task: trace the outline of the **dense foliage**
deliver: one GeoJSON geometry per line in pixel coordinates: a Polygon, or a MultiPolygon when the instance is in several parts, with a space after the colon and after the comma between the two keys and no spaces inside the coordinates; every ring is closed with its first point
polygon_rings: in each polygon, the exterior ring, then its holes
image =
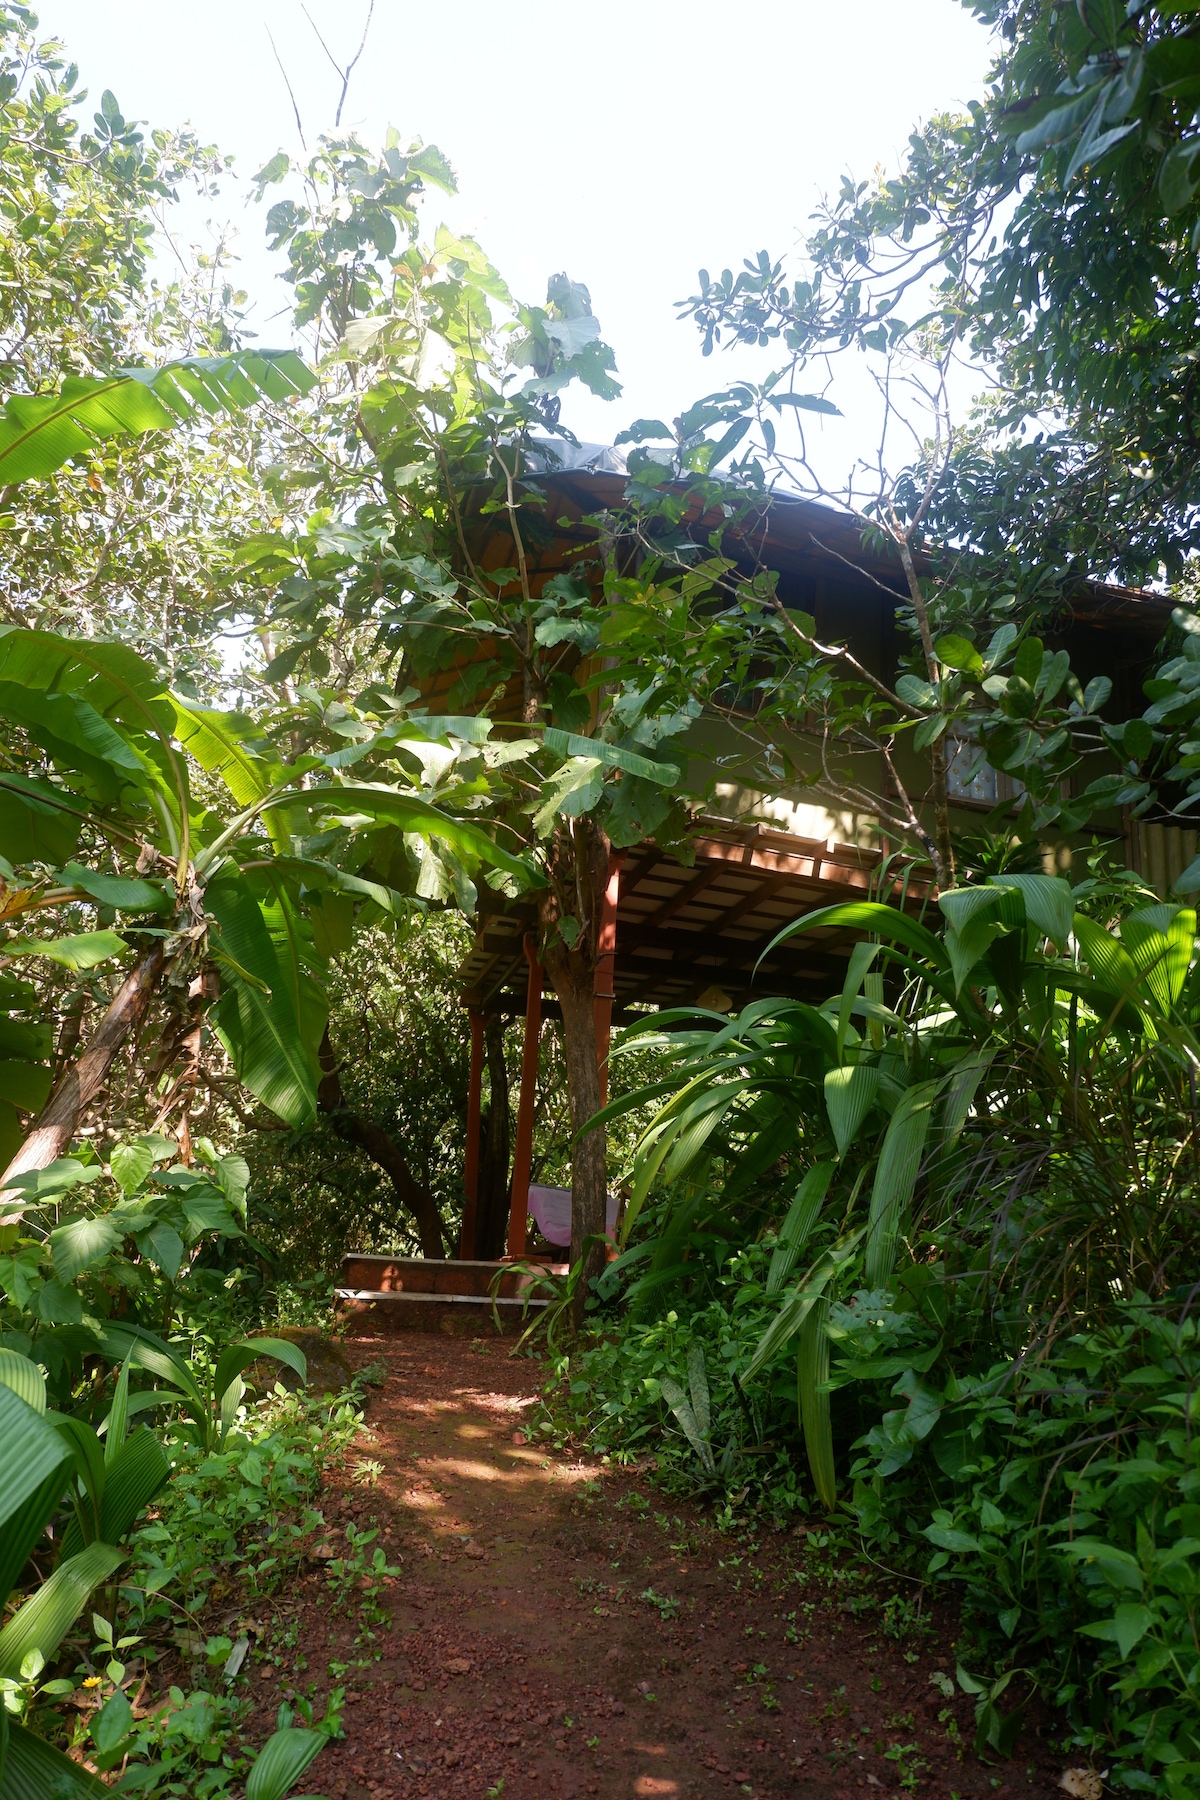
{"type": "MultiPolygon", "coordinates": [[[[280,153],[255,178],[307,357],[251,347],[221,248],[166,287],[153,275],[153,239],[179,185],[222,176],[215,150],[126,120],[111,93],[86,124],[75,73],[22,6],[0,6],[0,602],[0,1180],[0,1589],[0,1794],[124,1792],[282,1797],[338,1728],[338,1669],[258,1748],[242,1741],[241,1668],[286,1648],[212,1630],[215,1596],[277,1594],[319,1531],[321,1472],[354,1443],[362,1389],[322,1402],[274,1384],[309,1367],[287,1323],[321,1318],[331,1266],[353,1246],[452,1254],[460,1222],[467,1037],[453,987],[474,916],[521,897],[562,1019],[542,1040],[535,1173],[574,1186],[573,1270],[547,1322],[596,1328],[563,1359],[545,1426],[697,1490],[730,1525],[746,1507],[825,1518],[830,1537],[962,1607],[960,1685],[977,1699],[979,1753],[1003,1757],[1035,1691],[1055,1706],[1058,1731],[1127,1788],[1181,1798],[1200,1778],[1194,1292],[1200,989],[1192,865],[1167,900],[1095,851],[1062,879],[1040,874],[1039,842],[1113,824],[1120,811],[1188,819],[1200,786],[1200,623],[1184,604],[1133,717],[1045,642],[1059,606],[1091,575],[1179,572],[1197,547],[1192,419],[1199,178],[1190,8],[977,2],[1001,35],[987,100],[917,132],[896,178],[846,186],[819,218],[798,272],[765,254],[701,282],[683,310],[716,346],[778,347],[780,368],[631,429],[625,500],[605,517],[570,521],[576,547],[550,574],[549,482],[572,446],[559,399],[572,380],[612,398],[616,366],[582,284],[556,274],[539,306],[514,297],[482,249],[425,216],[454,173],[431,145],[329,138],[301,165],[280,153]],[[765,791],[810,789],[878,814],[905,867],[938,882],[924,915],[867,900],[799,922],[858,934],[841,992],[812,1005],[766,997],[742,1013],[655,1017],[627,1035],[601,1115],[592,988],[610,853],[651,839],[682,856],[715,770],[765,791]],[[780,484],[830,500],[807,427],[835,410],[823,376],[845,350],[877,359],[889,419],[902,388],[928,424],[918,455],[837,496],[903,575],[898,672],[866,670],[740,552],[780,484]],[[959,744],[1022,785],[970,846],[950,829],[947,750],[959,744]],[[946,395],[963,350],[990,366],[992,397],[960,425],[946,395]],[[625,1187],[622,1254],[605,1268],[595,1239],[610,1179],[625,1187]],[[190,1672],[150,1714],[133,1697],[167,1654],[190,1672]],[[732,747],[698,766],[699,722],[718,718],[732,747]]],[[[370,1534],[351,1528],[321,1577],[371,1657],[390,1565],[370,1534]]],[[[494,1028],[486,1099],[504,1140],[516,1045],[494,1028]]]]}

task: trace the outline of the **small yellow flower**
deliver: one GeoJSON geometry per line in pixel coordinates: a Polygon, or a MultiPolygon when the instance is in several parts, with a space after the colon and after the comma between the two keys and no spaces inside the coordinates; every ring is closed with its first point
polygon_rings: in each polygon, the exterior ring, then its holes
{"type": "Polygon", "coordinates": [[[101,1682],[101,1678],[96,1676],[85,1678],[81,1685],[88,1689],[98,1687],[101,1682]]]}

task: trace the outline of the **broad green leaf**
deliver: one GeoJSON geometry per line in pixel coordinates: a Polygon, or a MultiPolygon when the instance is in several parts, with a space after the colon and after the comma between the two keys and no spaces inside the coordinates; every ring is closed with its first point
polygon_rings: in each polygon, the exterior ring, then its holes
{"type": "Polygon", "coordinates": [[[839,1157],[843,1157],[852,1145],[876,1098],[879,1080],[878,1068],[867,1064],[858,1064],[829,1069],[824,1078],[825,1102],[839,1157]]]}
{"type": "Polygon", "coordinates": [[[142,1254],[155,1264],[171,1282],[175,1281],[184,1258],[186,1247],[182,1238],[172,1226],[160,1220],[146,1232],[138,1237],[138,1244],[142,1254]]]}
{"type": "Polygon", "coordinates": [[[56,1199],[73,1187],[94,1182],[104,1173],[100,1163],[86,1164],[74,1158],[61,1158],[41,1169],[25,1171],[9,1178],[6,1192],[22,1192],[32,1201],[56,1199]]]}
{"type": "Polygon", "coordinates": [[[787,1214],[769,1265],[766,1287],[767,1294],[776,1293],[788,1278],[812,1231],[818,1217],[834,1171],[833,1163],[822,1163],[809,1169],[801,1182],[787,1214]]]}
{"type": "Polygon", "coordinates": [[[1187,865],[1173,885],[1173,891],[1184,895],[1193,894],[1200,890],[1200,854],[1187,865]]]}
{"type": "Polygon", "coordinates": [[[1128,952],[1144,985],[1150,992],[1163,1014],[1170,1015],[1182,994],[1195,949],[1196,915],[1194,909],[1167,904],[1139,908],[1121,921],[1121,943],[1128,952]]]}
{"type": "Polygon", "coordinates": [[[106,1423],[104,1446],[104,1462],[106,1477],[120,1454],[127,1438],[129,1409],[129,1382],[132,1359],[127,1355],[115,1381],[113,1398],[106,1423]]]}
{"type": "Polygon", "coordinates": [[[246,1781],[246,1800],[283,1800],[329,1740],[323,1732],[295,1727],[288,1727],[274,1732],[257,1756],[246,1781]]]}
{"type": "Polygon", "coordinates": [[[61,1225],[51,1232],[49,1241],[58,1278],[65,1283],[71,1282],[86,1269],[103,1260],[120,1244],[125,1234],[122,1225],[107,1215],[77,1217],[61,1225]]]}
{"type": "Polygon", "coordinates": [[[124,1194],[133,1193],[142,1186],[152,1170],[156,1159],[152,1148],[147,1142],[135,1140],[118,1146],[110,1154],[110,1167],[113,1178],[124,1194]]]}
{"type": "Polygon", "coordinates": [[[11,1719],[8,1724],[9,1737],[0,1784],[0,1800],[110,1800],[112,1790],[93,1775],[22,1725],[11,1719]]]}
{"type": "Polygon", "coordinates": [[[881,1148],[869,1209],[865,1263],[866,1284],[872,1289],[885,1287],[893,1269],[902,1216],[915,1188],[938,1084],[926,1080],[906,1090],[892,1115],[881,1148]]]}
{"type": "Polygon", "coordinates": [[[204,1397],[189,1363],[176,1349],[143,1327],[110,1322],[103,1331],[101,1341],[104,1352],[113,1362],[123,1362],[129,1357],[133,1367],[141,1368],[173,1384],[190,1401],[204,1405],[204,1397]]]}
{"type": "Polygon", "coordinates": [[[1070,884],[1061,878],[1037,874],[1003,874],[989,877],[990,886],[1019,890],[1024,900],[1026,917],[1032,926],[1062,949],[1071,933],[1074,913],[1074,902],[1070,884]]]}
{"type": "Polygon", "coordinates": [[[132,1706],[125,1692],[118,1686],[101,1709],[91,1730],[97,1751],[93,1760],[102,1772],[108,1772],[127,1753],[133,1720],[132,1706]]]}
{"type": "Polygon", "coordinates": [[[25,1111],[33,1113],[40,1111],[50,1092],[53,1072],[48,1065],[4,1060],[0,1062],[0,1099],[25,1111]]]}
{"type": "Polygon", "coordinates": [[[0,1347],[0,1383],[6,1386],[38,1414],[44,1415],[46,1411],[46,1388],[45,1379],[39,1366],[29,1358],[5,1347],[0,1347]]]}
{"type": "Polygon", "coordinates": [[[1141,1004],[1137,967],[1120,942],[1100,925],[1084,914],[1076,913],[1073,922],[1074,935],[1094,976],[1101,982],[1137,1005],[1141,1004]]]}
{"type": "Polygon", "coordinates": [[[227,1347],[218,1360],[213,1379],[213,1393],[218,1396],[222,1395],[230,1383],[262,1356],[282,1363],[298,1375],[302,1381],[307,1381],[307,1360],[303,1351],[296,1345],[286,1340],[270,1337],[246,1339],[227,1347]]]}
{"type": "Polygon", "coordinates": [[[466,858],[495,865],[528,886],[531,882],[530,867],[498,846],[482,827],[447,814],[416,796],[383,785],[348,783],[321,785],[288,792],[266,802],[262,809],[265,814],[276,806],[286,806],[299,811],[318,811],[353,815],[361,813],[394,823],[404,830],[435,840],[441,839],[466,858]]]}
{"type": "Polygon", "coordinates": [[[711,1427],[711,1399],[706,1369],[703,1345],[694,1340],[688,1351],[688,1365],[689,1387],[695,1417],[702,1433],[707,1437],[711,1427]]]}
{"type": "Polygon", "coordinates": [[[978,1552],[981,1548],[980,1540],[968,1533],[954,1527],[931,1525],[924,1528],[922,1534],[937,1547],[958,1554],[969,1554],[978,1552]]]}
{"type": "Polygon", "coordinates": [[[1094,1563],[1111,1585],[1141,1591],[1144,1585],[1145,1573],[1137,1558],[1130,1552],[1096,1537],[1080,1536],[1062,1545],[1063,1553],[1079,1561],[1094,1563]]]}
{"type": "Polygon", "coordinates": [[[674,786],[680,778],[680,770],[676,766],[657,763],[648,758],[603,741],[547,726],[544,735],[545,746],[560,756],[590,759],[665,786],[674,786]]]}
{"type": "Polygon", "coordinates": [[[259,741],[262,733],[252,720],[243,715],[201,708],[173,694],[169,697],[175,712],[177,734],[180,742],[206,771],[217,774],[225,783],[238,807],[248,807],[268,796],[277,783],[283,767],[276,760],[268,760],[248,747],[247,740],[259,741]]]}
{"type": "Polygon", "coordinates": [[[787,406],[824,415],[842,417],[841,413],[834,403],[821,395],[786,393],[781,395],[773,395],[769,397],[769,404],[777,410],[787,406]]]}
{"type": "Polygon", "coordinates": [[[976,886],[957,889],[949,889],[939,894],[938,905],[953,930],[961,933],[981,914],[992,915],[1000,902],[1000,892],[995,886],[976,886]]]}
{"type": "Polygon", "coordinates": [[[746,1382],[789,1343],[830,1281],[855,1252],[864,1234],[864,1228],[860,1227],[844,1236],[821,1255],[808,1272],[788,1295],[758,1344],[743,1377],[746,1382]]]}
{"type": "Polygon", "coordinates": [[[63,1459],[3,1522],[0,1532],[0,1607],[23,1574],[30,1555],[42,1538],[47,1526],[57,1511],[70,1485],[71,1473],[69,1460],[63,1459]]]}
{"type": "Polygon", "coordinates": [[[134,878],[120,877],[88,869],[76,862],[68,862],[60,873],[63,886],[72,886],[106,906],[119,910],[139,913],[172,911],[173,898],[161,885],[134,878]]]}
{"type": "Polygon", "coordinates": [[[880,946],[869,943],[858,943],[851,950],[847,971],[839,998],[837,1026],[837,1057],[841,1060],[855,1002],[871,969],[880,952],[880,946]]]}
{"type": "Polygon", "coordinates": [[[845,927],[869,932],[885,940],[899,943],[943,969],[947,967],[947,959],[941,943],[929,930],[896,908],[875,902],[849,902],[821,908],[792,922],[781,931],[762,954],[764,958],[779,944],[797,935],[820,928],[845,927]]]}
{"type": "Polygon", "coordinates": [[[934,651],[938,661],[948,667],[976,676],[982,676],[985,671],[983,658],[974,644],[968,639],[956,634],[947,634],[936,641],[934,651]]]}
{"type": "Polygon", "coordinates": [[[953,1071],[946,1089],[942,1118],[942,1129],[946,1143],[953,1143],[961,1132],[969,1115],[981,1082],[991,1065],[993,1058],[991,1054],[976,1053],[965,1056],[953,1071]]]}
{"type": "Polygon", "coordinates": [[[707,1440],[696,1414],[694,1406],[680,1385],[669,1376],[660,1379],[660,1388],[664,1399],[679,1423],[689,1443],[709,1475],[715,1473],[715,1463],[711,1446],[707,1440]]]}
{"type": "MultiPolygon", "coordinates": [[[[118,1439],[116,1454],[109,1463],[107,1453],[112,1443],[106,1446],[99,1514],[99,1537],[105,1544],[117,1544],[125,1538],[139,1515],[170,1478],[171,1466],[165,1451],[155,1434],[145,1426],[140,1426],[122,1442],[118,1439]]],[[[73,1556],[84,1547],[77,1519],[72,1519],[64,1532],[61,1554],[65,1559],[73,1556]]]]}
{"type": "Polygon", "coordinates": [[[100,378],[69,376],[58,393],[11,396],[0,415],[0,486],[47,476],[72,457],[91,452],[98,443],[171,427],[197,413],[243,405],[261,393],[278,400],[308,391],[314,379],[293,351],[245,351],[224,358],[189,358],[155,369],[122,370],[100,378]]]}
{"type": "Polygon", "coordinates": [[[213,1023],[241,1079],[272,1111],[296,1129],[312,1123],[316,1115],[317,1066],[315,1044],[306,1043],[295,1003],[299,970],[285,970],[259,905],[244,882],[221,879],[210,884],[206,900],[219,928],[213,937],[213,951],[225,972],[224,990],[213,1015],[213,1023]]]}
{"type": "Polygon", "coordinates": [[[1154,1615],[1148,1607],[1140,1603],[1126,1603],[1117,1607],[1112,1619],[1083,1625],[1077,1628],[1081,1634],[1115,1643],[1123,1660],[1127,1659],[1154,1622],[1154,1615]]]}
{"type": "Polygon", "coordinates": [[[818,1497],[827,1510],[833,1510],[837,1503],[837,1486],[833,1448],[829,1388],[829,1340],[825,1327],[829,1314],[829,1298],[823,1292],[808,1311],[799,1328],[797,1351],[797,1383],[798,1407],[811,1474],[818,1497]]]}
{"type": "Polygon", "coordinates": [[[127,952],[128,944],[113,931],[101,930],[84,934],[44,940],[13,938],[4,944],[4,954],[12,956],[40,956],[59,964],[76,973],[88,970],[127,952]]]}
{"type": "Polygon", "coordinates": [[[23,1659],[32,1651],[38,1651],[46,1662],[50,1662],[62,1640],[87,1603],[94,1589],[121,1565],[125,1552],[109,1544],[96,1542],[59,1565],[47,1580],[24,1602],[0,1632],[0,1677],[17,1678],[23,1659]]]}
{"type": "Polygon", "coordinates": [[[64,1470],[64,1488],[67,1450],[59,1435],[31,1404],[21,1397],[5,1382],[0,1382],[0,1439],[5,1451],[0,1460],[0,1525],[4,1524],[60,1467],[64,1470]]]}
{"type": "Polygon", "coordinates": [[[960,994],[969,977],[997,939],[1005,935],[1006,928],[1002,922],[978,910],[960,928],[948,931],[944,943],[954,977],[956,996],[960,994]]]}
{"type": "Polygon", "coordinates": [[[543,784],[540,791],[541,803],[533,814],[534,828],[542,838],[550,834],[559,813],[572,817],[580,817],[597,804],[603,792],[603,765],[599,759],[577,757],[561,767],[543,784]]]}
{"type": "Polygon", "coordinates": [[[75,1416],[52,1413],[50,1419],[68,1447],[72,1457],[74,1473],[86,1496],[93,1526],[88,1538],[99,1536],[99,1521],[105,1478],[104,1448],[97,1433],[89,1423],[75,1416]]]}
{"type": "Polygon", "coordinates": [[[908,707],[921,711],[927,711],[937,706],[939,699],[938,689],[929,682],[910,674],[902,674],[896,682],[896,692],[899,697],[908,707]]]}
{"type": "Polygon", "coordinates": [[[0,842],[5,856],[18,866],[38,862],[55,866],[72,855],[77,846],[85,820],[86,808],[77,797],[12,770],[0,769],[0,842]]]}

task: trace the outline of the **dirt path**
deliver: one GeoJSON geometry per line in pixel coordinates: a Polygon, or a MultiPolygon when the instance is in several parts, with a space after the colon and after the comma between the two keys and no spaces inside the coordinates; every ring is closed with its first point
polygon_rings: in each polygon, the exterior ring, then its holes
{"type": "Polygon", "coordinates": [[[717,1532],[700,1512],[672,1505],[634,1479],[530,1445],[521,1429],[543,1377],[539,1364],[509,1357],[503,1344],[415,1335],[346,1345],[356,1364],[384,1360],[390,1375],[368,1415],[376,1439],[362,1453],[382,1466],[376,1484],[330,1491],[324,1509],[340,1554],[347,1527],[378,1525],[396,1575],[381,1598],[394,1620],[373,1646],[352,1643],[355,1627],[325,1600],[320,1573],[306,1579],[291,1670],[261,1677],[264,1719],[280,1697],[337,1658],[347,1665],[346,1739],[325,1751],[308,1784],[333,1800],[503,1795],[503,1800],[783,1795],[839,1800],[871,1791],[928,1796],[1050,1796],[1062,1765],[1023,1741],[1013,1762],[984,1766],[967,1749],[973,1727],[969,1705],[946,1699],[930,1677],[954,1667],[948,1644],[928,1634],[898,1641],[886,1635],[887,1615],[861,1586],[835,1578],[818,1537],[765,1530],[756,1547],[717,1532]]]}

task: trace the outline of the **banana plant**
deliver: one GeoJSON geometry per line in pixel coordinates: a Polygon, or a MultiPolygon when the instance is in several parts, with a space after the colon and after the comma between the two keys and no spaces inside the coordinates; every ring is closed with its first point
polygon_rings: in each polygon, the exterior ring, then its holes
{"type": "MultiPolygon", "coordinates": [[[[242,1082],[286,1123],[302,1129],[316,1118],[328,961],[356,924],[405,920],[422,901],[412,845],[437,846],[436,862],[466,886],[481,867],[510,884],[526,884],[530,871],[475,820],[448,815],[389,767],[387,781],[346,779],[343,748],[303,754],[286,764],[246,718],[197,707],[170,692],[159,671],[124,645],[0,628],[0,717],[33,747],[23,766],[0,769],[0,917],[4,954],[15,962],[43,959],[77,973],[136,954],[92,1040],[44,1104],[23,1143],[18,1114],[37,1110],[50,1088],[51,1060],[34,989],[26,990],[29,1018],[4,1018],[5,992],[0,996],[0,1182],[61,1157],[120,1045],[141,1023],[160,988],[201,982],[200,996],[242,1082]],[[197,768],[225,786],[229,805],[212,807],[193,792],[197,768]],[[70,929],[47,935],[43,922],[65,915],[70,929]],[[95,913],[95,930],[79,930],[79,910],[95,913]]],[[[163,1105],[186,1104],[196,1072],[185,1068],[163,1105]]],[[[316,718],[310,740],[342,743],[316,718]]]]}

